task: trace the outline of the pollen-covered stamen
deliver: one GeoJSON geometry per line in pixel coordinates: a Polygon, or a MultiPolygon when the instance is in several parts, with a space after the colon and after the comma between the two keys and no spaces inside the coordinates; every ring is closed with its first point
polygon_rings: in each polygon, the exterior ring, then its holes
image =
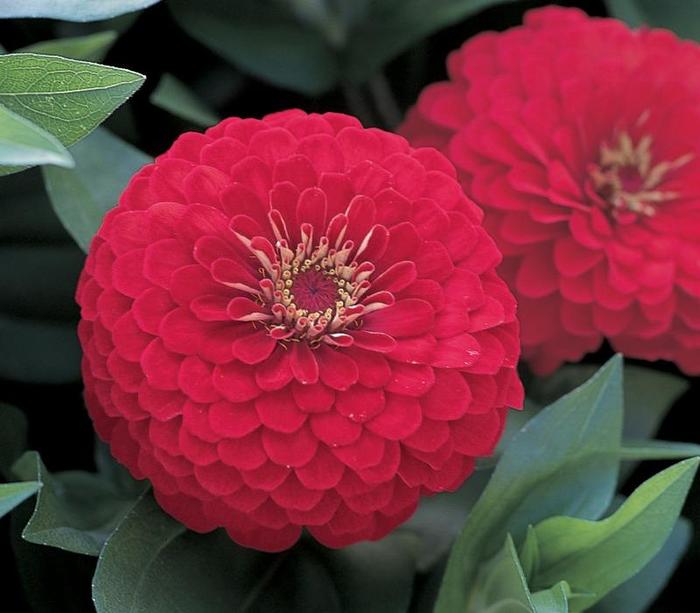
{"type": "Polygon", "coordinates": [[[393,296],[387,292],[368,293],[371,287],[370,279],[375,269],[371,261],[355,261],[359,251],[352,240],[344,240],[348,221],[346,215],[338,215],[331,220],[324,235],[315,240],[313,227],[309,224],[300,224],[301,239],[294,249],[290,247],[287,229],[279,212],[273,209],[268,217],[276,239],[274,244],[262,237],[249,238],[237,232],[237,236],[259,262],[260,286],[254,297],[262,310],[268,314],[264,320],[260,318],[274,339],[281,340],[305,340],[313,347],[323,342],[334,345],[345,346],[352,344],[352,336],[344,331],[358,328],[362,315],[394,304],[393,296]]]}
{"type": "MultiPolygon", "coordinates": [[[[617,142],[610,147],[606,142],[600,147],[599,163],[589,166],[589,174],[594,192],[613,208],[613,213],[627,211],[646,216],[654,216],[658,204],[677,198],[679,194],[675,191],[659,189],[660,184],[670,172],[687,164],[694,156],[689,153],[671,161],[663,161],[653,165],[652,147],[653,139],[648,135],[644,136],[635,144],[627,132],[621,132],[617,138],[617,142]]],[[[646,115],[641,115],[639,123],[646,121],[646,115]]]]}

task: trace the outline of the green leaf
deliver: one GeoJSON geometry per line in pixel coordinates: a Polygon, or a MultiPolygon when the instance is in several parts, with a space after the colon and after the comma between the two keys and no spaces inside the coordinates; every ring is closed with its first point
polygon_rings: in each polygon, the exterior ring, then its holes
{"type": "Polygon", "coordinates": [[[593,613],[618,613],[622,610],[626,613],[644,613],[655,599],[667,583],[688,547],[692,538],[693,530],[692,524],[681,516],[676,523],[671,534],[661,549],[651,561],[637,574],[612,591],[593,607],[593,613]]]}
{"type": "Polygon", "coordinates": [[[69,146],[87,135],[132,95],[143,84],[145,77],[129,70],[47,55],[19,53],[0,56],[0,72],[3,76],[0,86],[0,103],[52,134],[64,145],[69,146]]]}
{"type": "Polygon", "coordinates": [[[570,593],[570,589],[567,583],[563,581],[558,583],[550,589],[538,591],[531,595],[531,599],[536,613],[568,613],[569,609],[568,601],[570,593]]]}
{"type": "Polygon", "coordinates": [[[94,474],[81,471],[69,471],[53,475],[49,474],[36,452],[27,452],[15,463],[13,470],[19,478],[36,480],[41,486],[33,513],[22,533],[24,539],[33,543],[54,547],[76,553],[98,556],[103,544],[133,501],[128,495],[121,491],[112,483],[94,474]]]}
{"type": "Polygon", "coordinates": [[[27,421],[23,413],[14,407],[0,402],[0,474],[8,480],[12,479],[11,466],[20,455],[25,451],[27,444],[27,421]]]}
{"type": "Polygon", "coordinates": [[[17,52],[42,54],[95,62],[101,61],[117,39],[118,35],[117,31],[105,31],[83,36],[62,38],[38,42],[15,51],[17,52]]]}
{"type": "Polygon", "coordinates": [[[289,551],[273,555],[238,546],[221,530],[205,535],[194,534],[161,510],[151,493],[146,492],[124,518],[107,542],[100,555],[93,583],[93,599],[98,613],[171,613],[176,610],[191,613],[262,613],[279,610],[294,613],[360,613],[378,609],[385,613],[405,613],[409,607],[415,570],[415,537],[398,532],[378,542],[361,543],[339,550],[329,550],[304,539],[289,551]]]}
{"type": "Polygon", "coordinates": [[[81,352],[74,322],[57,322],[23,319],[0,314],[0,378],[30,383],[58,384],[79,381],[81,352]]]}
{"type": "Polygon", "coordinates": [[[340,612],[338,597],[317,553],[302,545],[277,556],[239,547],[221,530],[202,536],[189,531],[184,526],[161,511],[150,492],[146,492],[124,518],[107,542],[99,558],[93,582],[93,598],[97,613],[171,613],[176,610],[191,613],[228,613],[233,610],[242,613],[278,610],[291,611],[340,612]]]}
{"type": "MultiPolygon", "coordinates": [[[[673,529],[698,466],[700,458],[693,458],[679,463],[659,473],[639,486],[618,510],[608,518],[596,522],[568,517],[552,517],[534,527],[540,547],[540,564],[533,582],[533,586],[547,586],[564,578],[574,589],[596,595],[588,602],[588,606],[637,573],[657,554],[673,529]]],[[[571,612],[584,610],[572,602],[571,612]]]]}
{"type": "Polygon", "coordinates": [[[54,169],[44,169],[44,178],[47,191],[53,207],[60,220],[79,246],[86,251],[107,210],[115,206],[121,193],[131,177],[137,170],[150,161],[149,157],[104,129],[98,129],[83,141],[73,146],[71,150],[76,162],[76,168],[72,170],[54,169]],[[110,172],[103,172],[107,167],[110,172]]]}
{"type": "Polygon", "coordinates": [[[526,536],[519,553],[519,557],[525,578],[529,583],[539,567],[539,544],[533,526],[528,526],[526,536]]]}
{"type": "Polygon", "coordinates": [[[188,0],[171,0],[168,4],[177,22],[189,35],[245,72],[268,82],[309,95],[317,95],[333,87],[336,83],[340,72],[336,55],[319,31],[312,26],[300,22],[288,4],[266,0],[209,0],[195,3],[188,0]]]}
{"type": "Polygon", "coordinates": [[[633,27],[645,25],[670,29],[682,37],[698,40],[700,39],[700,4],[686,0],[667,0],[663,3],[656,0],[607,0],[606,3],[611,15],[626,22],[633,27]]]}
{"type": "Polygon", "coordinates": [[[620,444],[622,421],[622,359],[616,355],[592,379],[535,416],[513,439],[504,452],[486,489],[472,511],[452,550],[436,607],[436,613],[450,613],[463,609],[480,559],[494,554],[509,531],[519,540],[529,525],[557,513],[589,518],[598,518],[608,506],[615,490],[619,461],[615,453],[620,444]]]}
{"type": "Polygon", "coordinates": [[[0,484],[0,518],[38,491],[40,487],[40,483],[34,481],[24,482],[0,484]]]}
{"type": "Polygon", "coordinates": [[[21,116],[0,105],[0,175],[7,174],[23,169],[17,167],[37,165],[54,165],[68,167],[74,166],[73,160],[63,145],[52,135],[21,116]]]}
{"type": "Polygon", "coordinates": [[[201,127],[208,127],[218,122],[219,118],[183,83],[170,74],[164,74],[149,99],[152,104],[164,110],[181,119],[201,127]]]}
{"type": "Polygon", "coordinates": [[[465,19],[469,16],[490,6],[501,4],[505,0],[385,0],[381,2],[371,2],[369,11],[358,25],[350,31],[344,63],[343,75],[354,82],[365,81],[381,70],[384,65],[409,48],[418,41],[447,26],[465,19]]]}
{"type": "Polygon", "coordinates": [[[0,5],[0,18],[48,18],[79,22],[96,21],[106,19],[127,13],[143,9],[156,4],[160,0],[91,0],[87,1],[83,0],[23,0],[19,2],[5,2],[0,5]]]}
{"type": "Polygon", "coordinates": [[[515,613],[520,611],[525,612],[534,612],[535,608],[531,596],[511,535],[508,533],[504,547],[490,560],[483,564],[475,586],[470,595],[470,599],[464,610],[468,613],[490,612],[515,613]]]}

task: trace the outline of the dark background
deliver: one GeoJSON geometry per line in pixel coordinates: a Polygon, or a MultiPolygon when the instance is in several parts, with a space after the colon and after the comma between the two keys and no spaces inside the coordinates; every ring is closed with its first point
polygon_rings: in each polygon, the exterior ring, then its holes
{"type": "MultiPolygon", "coordinates": [[[[0,327],[0,401],[20,407],[28,417],[30,448],[39,450],[50,471],[79,468],[93,469],[93,431],[82,404],[81,385],[77,376],[78,351],[70,330],[79,315],[71,297],[83,257],[58,222],[42,192],[40,173],[34,170],[0,180],[0,313],[25,322],[53,325],[67,333],[30,348],[43,352],[46,363],[61,362],[58,374],[42,367],[42,372],[24,372],[19,377],[1,365],[13,361],[13,352],[35,341],[21,336],[4,336],[0,327]],[[33,279],[30,287],[11,292],[15,302],[1,296],[5,287],[15,287],[17,276],[33,279]],[[60,380],[55,384],[41,383],[46,380],[60,380]]],[[[128,25],[106,57],[103,63],[132,69],[148,76],[147,82],[130,103],[117,111],[106,126],[150,155],[158,155],[182,132],[192,127],[150,104],[149,96],[163,73],[170,73],[197,90],[198,94],[221,116],[259,116],[285,108],[300,107],[308,111],[342,111],[360,115],[364,123],[389,128],[361,86],[356,92],[360,103],[339,89],[314,99],[272,86],[241,73],[185,34],[173,20],[164,1],[136,16],[121,18],[120,25],[128,25]]],[[[401,112],[406,111],[426,84],[446,78],[445,56],[473,34],[485,30],[501,30],[520,24],[523,12],[546,2],[523,1],[493,7],[431,36],[387,65],[385,73],[401,112]]],[[[90,611],[90,578],[95,559],[44,548],[34,563],[49,570],[57,601],[35,605],[40,611],[90,611]],[[73,606],[58,604],[67,585],[61,576],[84,572],[83,593],[71,595],[73,606]]],[[[0,20],[0,44],[11,50],[42,40],[106,30],[115,24],[77,24],[44,20],[0,20]]],[[[688,612],[700,562],[700,537],[696,535],[682,564],[651,610],[661,612],[688,612]]],[[[691,388],[670,411],[658,434],[661,439],[698,441],[695,413],[700,395],[700,383],[691,379],[691,388]]],[[[30,610],[22,592],[9,541],[10,521],[6,516],[0,526],[0,561],[6,569],[2,598],[9,612],[30,610]]],[[[626,493],[664,466],[650,461],[634,473],[622,490],[626,493]]],[[[697,524],[700,520],[700,482],[695,484],[683,513],[697,524]]],[[[579,7],[592,15],[607,15],[603,1],[558,2],[579,7]]],[[[606,347],[586,360],[600,365],[611,353],[606,347]]],[[[680,375],[673,365],[660,363],[653,367],[680,375]]]]}

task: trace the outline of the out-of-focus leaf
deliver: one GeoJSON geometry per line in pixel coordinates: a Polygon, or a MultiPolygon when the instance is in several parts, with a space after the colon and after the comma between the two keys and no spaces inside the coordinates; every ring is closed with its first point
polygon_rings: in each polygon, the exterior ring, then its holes
{"type": "Polygon", "coordinates": [[[619,461],[614,452],[620,445],[622,422],[622,359],[616,355],[592,379],[538,414],[515,436],[504,452],[486,489],[472,511],[452,550],[436,607],[436,613],[449,613],[465,609],[479,560],[494,554],[508,532],[521,539],[528,525],[557,514],[565,514],[577,517],[596,518],[608,507],[616,486],[619,461]]]}
{"type": "MultiPolygon", "coordinates": [[[[641,570],[660,550],[673,529],[698,466],[700,458],[692,458],[681,462],[659,473],[638,487],[613,515],[597,522],[569,517],[551,517],[534,527],[539,545],[539,565],[532,582],[532,586],[547,586],[564,579],[577,589],[594,595],[585,606],[589,606],[641,570]]],[[[582,606],[571,602],[572,613],[583,610],[582,606]]]]}
{"type": "Polygon", "coordinates": [[[681,516],[676,523],[671,534],[661,549],[656,555],[641,571],[612,591],[593,607],[592,613],[642,613],[647,610],[666,584],[686,551],[691,540],[693,531],[692,524],[681,516]]]}
{"type": "Polygon", "coordinates": [[[0,103],[52,134],[64,145],[71,145],[88,134],[131,96],[143,84],[145,77],[129,70],[47,55],[27,53],[15,53],[0,56],[0,103]]]}
{"type": "Polygon", "coordinates": [[[236,66],[241,70],[271,83],[310,95],[316,95],[328,90],[336,84],[340,73],[337,55],[318,30],[311,26],[300,22],[288,4],[267,0],[208,0],[204,2],[192,2],[188,0],[171,0],[168,5],[178,23],[188,34],[236,66]]]}
{"type": "Polygon", "coordinates": [[[164,74],[150,98],[151,103],[179,118],[201,127],[208,127],[218,122],[219,118],[182,82],[170,74],[164,74]]]}
{"type": "Polygon", "coordinates": [[[97,129],[89,137],[72,147],[71,151],[76,161],[76,168],[71,170],[55,169],[45,169],[44,176],[47,192],[56,213],[68,231],[81,248],[86,251],[107,210],[115,206],[121,193],[134,173],[141,167],[150,161],[149,157],[104,129],[97,129]]]}
{"type": "Polygon", "coordinates": [[[0,378],[30,383],[40,383],[55,384],[79,381],[81,352],[74,323],[53,322],[15,318],[0,314],[0,378]]]}
{"type": "Polygon", "coordinates": [[[51,134],[19,115],[0,105],[0,175],[7,174],[22,169],[17,167],[37,165],[54,165],[66,167],[73,167],[74,163],[70,155],[63,145],[51,134]]]}
{"type": "Polygon", "coordinates": [[[44,190],[39,168],[34,168],[18,174],[2,177],[1,181],[2,195],[2,202],[0,206],[0,242],[13,242],[50,244],[61,243],[70,244],[72,241],[53,211],[44,190]]]}
{"type": "Polygon", "coordinates": [[[344,57],[343,74],[345,78],[358,82],[367,80],[380,70],[384,65],[417,42],[430,34],[488,7],[502,3],[505,0],[385,0],[369,3],[369,10],[362,20],[350,32],[344,57]]]}
{"type": "Polygon", "coordinates": [[[469,513],[486,486],[491,475],[489,470],[481,470],[476,472],[455,492],[441,494],[437,496],[422,499],[416,512],[401,528],[417,535],[420,539],[420,547],[418,553],[417,564],[419,572],[425,572],[437,563],[449,550],[460,531],[469,513]]]}
{"type": "Polygon", "coordinates": [[[73,297],[78,276],[83,264],[84,258],[79,249],[70,244],[60,245],[19,244],[0,245],[0,314],[29,320],[36,319],[50,321],[75,321],[78,312],[73,297]]]}
{"type": "Polygon", "coordinates": [[[7,513],[38,491],[40,487],[40,483],[35,481],[0,484],[0,517],[2,517],[7,513]]]}
{"type": "Polygon", "coordinates": [[[20,478],[33,479],[41,484],[34,511],[22,533],[24,539],[33,543],[54,547],[76,553],[98,556],[102,546],[128,508],[133,504],[133,499],[117,488],[115,484],[95,474],[81,471],[69,471],[50,475],[36,452],[27,452],[13,465],[13,471],[20,478]]]}
{"type": "MultiPolygon", "coordinates": [[[[677,376],[641,366],[626,364],[624,368],[624,385],[625,413],[623,427],[623,437],[633,439],[644,439],[653,437],[667,412],[673,404],[688,388],[687,380],[677,376]]],[[[529,388],[528,393],[536,404],[545,405],[580,385],[594,374],[596,366],[587,364],[567,364],[550,377],[535,380],[529,388]]]]}
{"type": "Polygon", "coordinates": [[[409,606],[416,567],[415,563],[419,542],[414,535],[398,531],[377,542],[362,542],[337,550],[326,550],[326,562],[339,593],[343,613],[363,613],[374,610],[384,613],[403,613],[408,610],[409,606]]]}
{"type": "Polygon", "coordinates": [[[11,466],[20,455],[25,451],[27,444],[27,422],[23,413],[14,407],[0,402],[0,473],[5,479],[10,480],[14,478],[10,470],[11,466]]]}
{"type": "Polygon", "coordinates": [[[97,21],[140,10],[155,4],[161,0],[23,0],[19,1],[1,2],[0,7],[0,18],[46,18],[80,22],[97,21]]]}
{"type": "Polygon", "coordinates": [[[662,2],[655,0],[606,0],[607,7],[612,16],[627,22],[630,26],[637,27],[644,25],[665,28],[672,30],[682,37],[696,40],[700,40],[700,3],[684,0],[666,0],[662,2]]]}
{"type": "Polygon", "coordinates": [[[83,36],[62,38],[38,42],[15,51],[17,52],[59,56],[69,58],[93,62],[101,61],[117,39],[118,35],[116,31],[106,31],[83,36]]]}

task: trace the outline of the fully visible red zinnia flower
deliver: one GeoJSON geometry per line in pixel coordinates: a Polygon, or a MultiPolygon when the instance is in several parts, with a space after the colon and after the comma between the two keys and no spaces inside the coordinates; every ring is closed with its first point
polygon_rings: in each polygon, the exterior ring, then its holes
{"type": "Polygon", "coordinates": [[[605,336],[615,349],[635,358],[672,360],[688,373],[700,373],[700,45],[680,40],[666,30],[631,30],[617,20],[590,18],[578,10],[552,7],[528,12],[523,26],[500,33],[479,34],[448,58],[450,81],[428,86],[409,115],[402,132],[416,145],[437,145],[456,165],[466,192],[485,208],[485,224],[505,256],[500,270],[518,298],[524,357],[541,373],[552,371],[565,360],[575,360],[599,347],[605,336]]]}
{"type": "Polygon", "coordinates": [[[236,542],[264,550],[281,550],[294,544],[304,526],[323,544],[338,547],[363,539],[378,539],[412,514],[420,495],[455,489],[473,471],[474,457],[489,454],[500,436],[507,406],[519,406],[522,392],[515,370],[519,347],[514,298],[494,271],[501,254],[480,225],[481,212],[461,191],[450,163],[434,149],[412,149],[403,138],[375,129],[363,129],[354,118],[339,114],[311,115],[291,110],[258,120],[230,118],[202,134],[186,133],[166,153],[137,173],[95,237],[78,288],[87,405],[99,434],[136,478],[149,478],[161,507],[192,529],[206,532],[222,525],[236,542]]]}

